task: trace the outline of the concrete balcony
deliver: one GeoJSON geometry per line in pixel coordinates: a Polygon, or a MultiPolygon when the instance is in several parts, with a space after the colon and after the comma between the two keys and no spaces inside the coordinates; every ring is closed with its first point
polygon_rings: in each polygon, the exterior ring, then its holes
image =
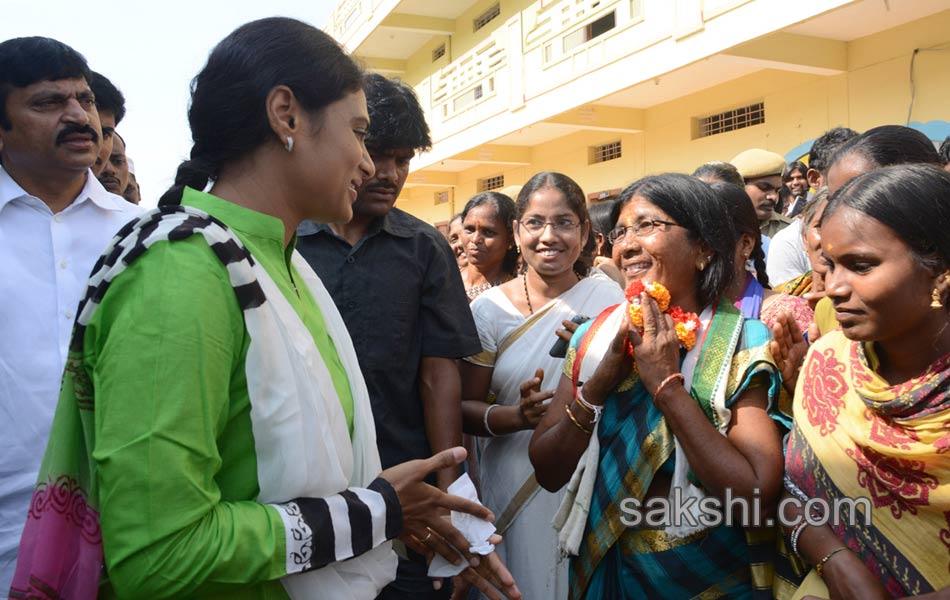
{"type": "MultiPolygon", "coordinates": [[[[805,145],[827,127],[843,123],[860,129],[885,122],[903,122],[909,99],[913,116],[933,119],[947,82],[942,65],[950,53],[940,54],[950,13],[950,0],[800,0],[792,6],[781,0],[342,0],[327,29],[372,70],[399,77],[414,87],[425,111],[434,142],[432,150],[414,159],[406,187],[413,206],[433,203],[432,194],[467,195],[478,190],[480,180],[507,172],[511,182],[522,181],[537,170],[556,167],[574,174],[587,190],[612,189],[637,174],[662,170],[686,170],[710,158],[727,159],[746,146],[770,147],[784,153],[805,145]],[[697,119],[763,102],[768,122],[720,136],[705,137],[695,134],[697,119]],[[917,66],[925,91],[912,98],[904,88],[910,52],[917,48],[933,50],[917,66]],[[625,147],[622,161],[596,164],[587,160],[590,147],[621,141],[625,147]],[[496,11],[481,28],[476,23],[490,10],[496,11]]],[[[418,211],[434,222],[445,217],[453,203],[418,211]]]]}

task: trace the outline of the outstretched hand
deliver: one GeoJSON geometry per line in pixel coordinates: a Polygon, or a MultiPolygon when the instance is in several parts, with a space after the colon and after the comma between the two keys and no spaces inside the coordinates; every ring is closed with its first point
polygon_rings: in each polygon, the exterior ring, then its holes
{"type": "MultiPolygon", "coordinates": [[[[521,596],[510,573],[495,553],[482,557],[469,553],[470,544],[463,534],[453,526],[447,515],[450,511],[462,512],[493,522],[494,516],[490,510],[478,503],[442,491],[424,482],[427,475],[459,464],[466,459],[466,450],[460,446],[443,451],[427,459],[408,461],[385,470],[379,475],[393,486],[401,504],[403,517],[403,530],[399,538],[409,547],[430,559],[436,552],[457,566],[467,560],[469,565],[460,576],[494,600],[501,600],[498,590],[511,600],[520,600],[521,596]]],[[[496,544],[501,541],[501,536],[493,536],[489,541],[496,544]]]]}
{"type": "Polygon", "coordinates": [[[437,552],[454,564],[461,564],[462,560],[449,546],[468,549],[470,543],[447,519],[441,517],[449,511],[463,512],[493,522],[494,516],[489,509],[476,502],[446,493],[424,481],[429,474],[445,468],[456,466],[465,460],[467,453],[463,447],[455,447],[443,451],[427,459],[407,461],[383,471],[379,476],[391,484],[395,490],[402,508],[403,531],[399,538],[410,547],[419,548],[418,541],[426,541],[431,549],[437,552]]]}
{"type": "MultiPolygon", "coordinates": [[[[501,600],[505,598],[512,600],[520,600],[522,596],[516,585],[512,576],[500,559],[497,553],[493,551],[490,555],[482,556],[477,567],[471,567],[467,568],[453,580],[455,584],[451,600],[466,600],[469,587],[474,587],[491,600],[501,600]]],[[[488,539],[490,543],[497,545],[502,542],[502,536],[495,534],[488,539]]]]}
{"type": "Polygon", "coordinates": [[[773,358],[782,376],[783,386],[790,395],[794,395],[797,379],[808,349],[808,343],[805,339],[796,321],[788,312],[782,311],[778,315],[772,329],[774,338],[770,343],[770,350],[773,358]]]}
{"type": "Polygon", "coordinates": [[[520,401],[519,408],[522,418],[524,429],[534,429],[547,411],[548,402],[554,395],[554,389],[542,392],[540,388],[544,378],[544,370],[538,367],[533,378],[520,384],[520,401]]]}

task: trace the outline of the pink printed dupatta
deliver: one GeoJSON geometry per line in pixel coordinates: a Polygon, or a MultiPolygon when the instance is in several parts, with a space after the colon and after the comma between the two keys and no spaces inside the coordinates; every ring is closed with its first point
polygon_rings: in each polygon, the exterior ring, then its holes
{"type": "Polygon", "coordinates": [[[10,598],[52,599],[67,598],[87,599],[97,597],[103,562],[102,540],[96,494],[91,455],[91,440],[87,439],[87,432],[93,432],[92,385],[82,365],[82,353],[71,349],[67,363],[59,402],[50,433],[50,438],[19,546],[18,563],[10,592],[10,598]]]}

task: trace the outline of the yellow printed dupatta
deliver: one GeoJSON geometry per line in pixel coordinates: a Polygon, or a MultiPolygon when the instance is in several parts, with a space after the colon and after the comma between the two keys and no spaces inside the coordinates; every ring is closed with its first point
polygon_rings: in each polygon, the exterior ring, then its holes
{"type": "Polygon", "coordinates": [[[950,354],[936,360],[924,374],[902,384],[891,386],[876,373],[877,361],[870,346],[848,340],[839,330],[825,335],[811,347],[799,379],[794,402],[795,424],[787,447],[786,470],[792,481],[810,497],[823,499],[832,504],[843,499],[866,499],[864,506],[841,504],[841,522],[831,525],[837,535],[877,574],[893,596],[918,595],[950,585],[950,354]],[[872,506],[870,524],[864,519],[867,502],[872,506]],[[851,515],[857,516],[856,524],[849,521],[851,515]]]}

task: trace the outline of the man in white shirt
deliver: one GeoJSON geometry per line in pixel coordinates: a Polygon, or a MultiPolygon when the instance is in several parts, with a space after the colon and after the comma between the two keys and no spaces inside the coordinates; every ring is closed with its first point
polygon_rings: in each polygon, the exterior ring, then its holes
{"type": "Polygon", "coordinates": [[[0,454],[0,598],[6,597],[15,567],[16,552],[57,401],[63,367],[77,307],[93,265],[118,229],[142,211],[122,198],[106,191],[90,170],[100,150],[101,128],[93,94],[88,86],[90,72],[83,56],[56,40],[36,37],[11,39],[0,44],[0,438],[3,450],[0,454]]]}
{"type": "MultiPolygon", "coordinates": [[[[767,272],[770,283],[773,287],[806,273],[812,269],[802,240],[802,224],[799,218],[794,224],[778,232],[772,241],[771,247],[767,254],[767,272]]],[[[858,135],[853,129],[841,127],[835,127],[816,139],[809,152],[809,165],[806,175],[809,186],[817,192],[825,183],[825,176],[835,151],[848,140],[858,135]]]]}

